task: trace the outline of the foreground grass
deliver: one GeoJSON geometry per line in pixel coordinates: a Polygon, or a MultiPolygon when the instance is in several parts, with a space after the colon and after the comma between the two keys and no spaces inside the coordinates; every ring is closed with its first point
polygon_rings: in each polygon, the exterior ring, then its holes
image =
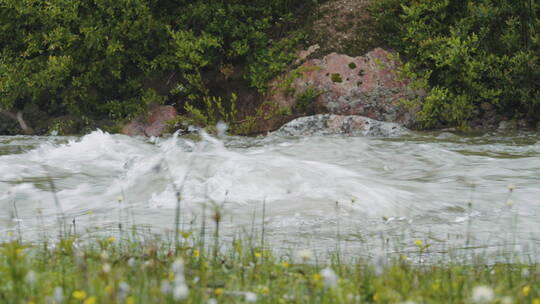
{"type": "MultiPolygon", "coordinates": [[[[0,303],[7,303],[207,303],[427,303],[540,303],[540,272],[537,265],[514,263],[489,264],[479,261],[465,264],[451,262],[439,265],[423,265],[411,262],[413,257],[404,257],[388,260],[382,256],[371,260],[351,259],[346,262],[337,254],[332,254],[323,262],[316,259],[311,251],[306,250],[279,255],[238,240],[219,248],[214,244],[207,246],[193,240],[190,233],[183,233],[182,242],[175,248],[174,243],[160,239],[119,240],[112,238],[81,242],[74,239],[66,239],[54,244],[43,242],[37,245],[23,244],[16,240],[1,244],[0,263],[0,303]]],[[[426,254],[420,242],[418,254],[426,254]]]]}

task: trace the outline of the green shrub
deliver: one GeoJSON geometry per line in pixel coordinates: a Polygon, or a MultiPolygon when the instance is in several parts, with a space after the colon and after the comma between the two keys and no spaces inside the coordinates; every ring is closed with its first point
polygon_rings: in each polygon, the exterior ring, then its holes
{"type": "Polygon", "coordinates": [[[459,1],[454,0],[434,1],[421,0],[415,1],[382,0],[373,2],[371,8],[378,22],[379,30],[384,33],[387,43],[398,51],[409,64],[406,71],[415,74],[418,80],[424,81],[431,89],[423,105],[419,117],[422,127],[431,127],[443,125],[454,125],[465,127],[477,115],[480,104],[485,102],[494,105],[500,113],[513,117],[523,117],[533,120],[540,120],[540,50],[540,4],[532,1],[489,0],[459,1]]]}
{"type": "Polygon", "coordinates": [[[287,26],[294,18],[292,12],[305,3],[299,0],[216,1],[124,0],[96,0],[82,1],[60,0],[38,1],[0,0],[0,110],[22,110],[29,104],[37,105],[51,116],[73,115],[87,121],[100,119],[106,116],[116,120],[133,117],[143,112],[150,103],[187,103],[203,111],[207,105],[205,99],[218,96],[221,91],[211,86],[206,76],[223,64],[248,65],[245,83],[261,90],[267,81],[285,69],[294,56],[294,48],[299,40],[298,35],[289,36],[290,30],[287,26]]]}

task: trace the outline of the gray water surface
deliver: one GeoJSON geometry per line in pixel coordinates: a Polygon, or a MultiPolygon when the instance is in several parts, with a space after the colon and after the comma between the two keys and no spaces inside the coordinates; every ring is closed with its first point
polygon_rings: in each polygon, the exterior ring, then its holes
{"type": "Polygon", "coordinates": [[[380,247],[388,238],[397,250],[415,250],[414,240],[420,239],[435,251],[457,248],[475,247],[535,252],[540,239],[540,134],[533,133],[462,136],[449,133],[419,133],[403,138],[324,137],[286,138],[271,136],[260,138],[227,137],[219,139],[203,134],[201,141],[178,137],[148,140],[96,131],[82,137],[0,137],[0,240],[20,234],[29,240],[56,236],[60,214],[64,214],[68,226],[83,236],[97,230],[118,233],[119,223],[125,228],[135,225],[161,232],[173,231],[177,191],[181,191],[182,230],[200,226],[204,212],[211,230],[213,209],[219,208],[222,215],[223,236],[229,237],[261,230],[263,204],[265,208],[264,222],[267,240],[280,248],[334,248],[341,243],[351,251],[380,247]]]}

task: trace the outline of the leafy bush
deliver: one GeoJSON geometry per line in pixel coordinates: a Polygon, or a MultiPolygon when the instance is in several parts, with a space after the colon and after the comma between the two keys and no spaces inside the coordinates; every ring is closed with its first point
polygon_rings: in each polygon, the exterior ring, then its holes
{"type": "Polygon", "coordinates": [[[145,110],[150,103],[160,102],[186,104],[204,109],[208,100],[217,94],[205,78],[207,71],[217,71],[219,66],[251,65],[245,81],[260,89],[265,81],[286,68],[285,62],[291,60],[292,46],[298,39],[286,40],[289,30],[286,25],[291,22],[291,12],[305,4],[299,0],[218,1],[124,0],[97,0],[81,1],[61,0],[39,1],[0,0],[0,110],[22,110],[30,104],[38,106],[52,116],[72,115],[86,121],[108,117],[118,120],[135,116],[145,110]],[[279,65],[268,59],[279,55],[279,65]],[[272,44],[283,39],[284,43],[272,44]]]}
{"type": "Polygon", "coordinates": [[[466,128],[472,119],[479,115],[481,103],[493,104],[499,112],[512,117],[539,120],[540,114],[540,5],[537,1],[483,0],[462,1],[452,0],[434,1],[420,0],[414,1],[382,0],[373,2],[371,8],[378,22],[380,31],[384,32],[388,44],[399,51],[408,63],[405,67],[405,72],[415,76],[432,88],[422,107],[419,118],[422,127],[430,127],[442,125],[455,125],[466,128]]]}

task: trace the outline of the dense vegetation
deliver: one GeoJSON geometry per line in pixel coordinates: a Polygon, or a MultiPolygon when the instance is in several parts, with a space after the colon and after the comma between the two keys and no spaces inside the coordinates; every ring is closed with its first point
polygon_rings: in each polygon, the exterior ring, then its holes
{"type": "Polygon", "coordinates": [[[193,108],[204,109],[204,98],[212,98],[219,92],[211,83],[218,76],[224,78],[238,78],[248,86],[262,91],[269,79],[286,68],[293,55],[292,50],[300,37],[292,33],[295,11],[308,12],[314,2],[305,3],[299,0],[211,1],[190,0],[184,1],[156,0],[100,0],[82,1],[60,0],[43,1],[35,0],[0,0],[0,110],[21,110],[30,114],[36,108],[45,115],[70,117],[63,123],[73,123],[73,119],[90,126],[94,120],[106,118],[116,120],[132,117],[144,111],[150,103],[163,102],[176,105],[181,111],[188,102],[193,108]]]}
{"type": "MultiPolygon", "coordinates": [[[[268,81],[281,72],[288,69],[309,28],[308,16],[316,18],[317,8],[323,1],[279,0],[234,1],[168,0],[101,0],[81,1],[59,0],[0,0],[0,116],[18,118],[14,113],[21,111],[40,133],[76,125],[75,130],[107,125],[137,116],[154,103],[171,104],[186,115],[180,118],[204,124],[224,120],[235,126],[235,120],[246,121],[245,112],[257,113],[254,104],[235,105],[237,100],[246,103],[241,92],[253,94],[265,92],[268,81]]],[[[380,42],[398,51],[405,63],[404,75],[416,79],[414,84],[428,91],[427,99],[410,102],[411,106],[420,105],[418,127],[457,126],[467,128],[474,119],[482,119],[495,112],[511,119],[524,119],[535,124],[540,118],[540,3],[532,0],[473,0],[464,2],[453,0],[430,1],[381,0],[372,2],[371,9],[380,42]]]]}
{"type": "Polygon", "coordinates": [[[471,119],[481,116],[481,105],[491,105],[509,118],[524,118],[533,121],[540,121],[540,2],[531,0],[480,0],[462,1],[450,0],[434,1],[420,0],[414,1],[392,0],[373,1],[372,8],[380,27],[380,33],[389,45],[397,50],[407,62],[406,71],[417,79],[417,85],[431,88],[419,115],[419,122],[424,127],[434,127],[444,125],[452,125],[467,127],[471,119]]]}

